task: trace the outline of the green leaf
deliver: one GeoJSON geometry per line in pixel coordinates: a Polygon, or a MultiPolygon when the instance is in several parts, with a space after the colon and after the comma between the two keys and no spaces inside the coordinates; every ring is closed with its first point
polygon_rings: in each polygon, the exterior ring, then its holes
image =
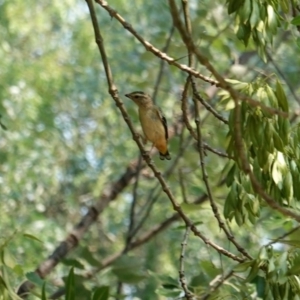
{"type": "Polygon", "coordinates": [[[256,27],[256,26],[260,20],[260,9],[259,5],[256,0],[252,0],[252,10],[250,20],[250,25],[252,29],[256,27]]]}
{"type": "Polygon", "coordinates": [[[234,271],[237,272],[244,272],[250,267],[251,267],[254,262],[255,261],[246,261],[248,262],[240,263],[234,267],[234,271]]]}
{"type": "Polygon", "coordinates": [[[281,138],[278,134],[277,131],[274,131],[273,133],[273,137],[274,145],[277,150],[281,152],[284,152],[284,146],[283,142],[281,138]]]}
{"type": "Polygon", "coordinates": [[[284,13],[288,13],[289,11],[289,0],[283,0],[279,1],[279,2],[281,6],[281,8],[284,13]]]}
{"type": "Polygon", "coordinates": [[[276,268],[275,264],[274,259],[275,258],[271,257],[268,262],[268,273],[269,273],[273,272],[276,268]]]}
{"type": "Polygon", "coordinates": [[[243,41],[245,46],[247,47],[251,33],[251,29],[249,21],[247,24],[239,24],[238,29],[236,33],[238,39],[243,41]]]}
{"type": "Polygon", "coordinates": [[[109,298],[109,290],[110,290],[109,286],[104,286],[100,287],[96,288],[96,289],[93,294],[92,300],[108,300],[109,298]]]}
{"type": "Polygon", "coordinates": [[[272,7],[269,3],[267,6],[268,24],[270,30],[275,34],[277,30],[277,15],[275,13],[273,6],[272,7]]]}
{"type": "Polygon", "coordinates": [[[226,183],[226,184],[228,187],[231,186],[234,180],[235,171],[236,169],[236,165],[233,165],[229,171],[225,179],[226,183]]]}
{"type": "Polygon", "coordinates": [[[74,268],[73,266],[70,270],[69,274],[67,278],[66,287],[66,295],[65,299],[68,300],[74,300],[75,298],[75,281],[74,272],[74,268]]]}
{"type": "Polygon", "coordinates": [[[277,98],[279,107],[282,108],[283,111],[287,112],[289,111],[289,107],[287,99],[284,91],[280,82],[277,79],[276,84],[276,89],[275,93],[277,98]]]}
{"type": "Polygon", "coordinates": [[[2,116],[0,113],[0,125],[3,130],[7,130],[7,127],[3,124],[1,120],[2,116]]]}
{"type": "Polygon", "coordinates": [[[224,208],[224,217],[229,219],[230,220],[232,219],[233,215],[234,212],[238,201],[238,197],[236,188],[236,184],[234,183],[231,187],[231,189],[226,198],[224,208]]]}
{"type": "Polygon", "coordinates": [[[242,23],[244,23],[249,19],[251,12],[251,0],[245,0],[243,6],[240,7],[238,13],[239,16],[242,23]]]}
{"type": "MultiPolygon", "coordinates": [[[[0,270],[0,288],[1,286],[1,285],[5,287],[5,290],[9,296],[9,297],[7,300],[22,300],[14,291],[10,284],[9,278],[8,275],[8,270],[6,266],[3,266],[0,270]]],[[[0,296],[2,296],[1,294],[0,296]]],[[[7,299],[3,299],[5,300],[7,299]]]]}
{"type": "Polygon", "coordinates": [[[233,85],[235,89],[240,90],[242,90],[248,87],[249,83],[240,81],[233,79],[226,78],[226,82],[228,82],[233,85]]]}
{"type": "Polygon", "coordinates": [[[222,270],[215,265],[211,260],[204,260],[200,262],[200,268],[203,273],[207,276],[212,279],[218,275],[222,270]]]}
{"type": "Polygon", "coordinates": [[[41,240],[37,237],[31,234],[27,233],[23,233],[23,236],[27,238],[32,240],[37,241],[43,244],[43,241],[41,240]]]}
{"type": "Polygon", "coordinates": [[[253,261],[255,262],[253,263],[250,271],[246,279],[244,280],[247,282],[251,282],[257,275],[259,270],[258,263],[257,261],[253,261]]]}
{"type": "Polygon", "coordinates": [[[116,261],[113,265],[112,271],[118,278],[121,282],[128,283],[135,283],[139,282],[147,277],[145,273],[142,270],[141,264],[139,262],[135,257],[124,255],[116,261]]]}
{"type": "Polygon", "coordinates": [[[171,275],[159,274],[154,272],[150,270],[148,270],[148,273],[153,277],[159,281],[162,285],[169,286],[178,287],[179,289],[179,284],[178,279],[176,279],[170,276],[171,275]]]}
{"type": "Polygon", "coordinates": [[[155,290],[158,295],[166,296],[164,297],[169,297],[175,299],[173,298],[178,298],[181,293],[181,289],[171,289],[159,288],[155,290]]]}
{"type": "Polygon", "coordinates": [[[64,265],[73,267],[79,269],[83,270],[84,269],[85,269],[84,265],[82,263],[75,259],[70,259],[64,258],[66,259],[62,259],[61,261],[64,265]]]}
{"type": "Polygon", "coordinates": [[[277,101],[276,96],[272,88],[268,85],[266,85],[265,90],[269,99],[269,101],[272,107],[277,108],[278,106],[278,105],[277,101]]]}
{"type": "Polygon", "coordinates": [[[234,213],[235,220],[238,226],[242,226],[243,225],[245,221],[245,217],[244,216],[239,210],[235,210],[234,213]]]}
{"type": "Polygon", "coordinates": [[[278,124],[279,130],[278,132],[282,141],[283,141],[284,145],[288,145],[289,143],[289,131],[290,123],[288,119],[281,116],[278,116],[278,124]]]}
{"type": "Polygon", "coordinates": [[[291,22],[290,23],[294,25],[299,26],[300,24],[300,15],[299,15],[295,17],[291,20],[291,22]]]}
{"type": "Polygon", "coordinates": [[[228,14],[231,14],[236,11],[243,5],[244,1],[245,0],[227,0],[228,6],[228,14]]]}
{"type": "Polygon", "coordinates": [[[25,277],[30,281],[36,285],[40,287],[42,287],[44,283],[44,280],[40,278],[40,276],[35,272],[29,272],[25,274],[25,277]]]}
{"type": "Polygon", "coordinates": [[[16,262],[14,257],[13,256],[8,250],[9,249],[5,248],[2,251],[2,260],[3,264],[12,269],[16,266],[16,262]]]}
{"type": "Polygon", "coordinates": [[[41,300],[47,300],[45,288],[46,290],[45,286],[46,288],[46,282],[44,282],[42,287],[41,300]]]}
{"type": "Polygon", "coordinates": [[[89,249],[88,247],[83,247],[81,251],[81,253],[80,257],[86,260],[90,265],[95,266],[99,266],[102,264],[96,259],[95,259],[92,253],[89,249]]]}
{"type": "Polygon", "coordinates": [[[147,277],[145,274],[138,270],[123,269],[113,268],[112,272],[116,275],[121,282],[133,284],[133,283],[137,283],[143,280],[147,277]]]}
{"type": "Polygon", "coordinates": [[[265,291],[266,281],[264,277],[257,275],[259,276],[257,276],[253,279],[251,283],[255,283],[256,286],[257,296],[263,299],[265,295],[265,291]]]}
{"type": "Polygon", "coordinates": [[[287,198],[289,205],[293,197],[293,181],[292,176],[290,172],[287,172],[287,173],[284,178],[283,182],[282,193],[286,200],[287,198]]]}
{"type": "Polygon", "coordinates": [[[0,125],[3,130],[7,130],[7,127],[1,122],[0,121],[0,125]]]}

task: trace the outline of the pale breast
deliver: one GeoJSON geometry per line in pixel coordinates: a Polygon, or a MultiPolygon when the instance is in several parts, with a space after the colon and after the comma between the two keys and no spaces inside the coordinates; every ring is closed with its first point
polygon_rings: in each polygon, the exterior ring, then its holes
{"type": "Polygon", "coordinates": [[[159,139],[164,139],[165,135],[165,130],[163,125],[157,114],[157,112],[152,110],[139,110],[139,116],[143,131],[145,136],[149,141],[154,142],[158,140],[159,139]]]}

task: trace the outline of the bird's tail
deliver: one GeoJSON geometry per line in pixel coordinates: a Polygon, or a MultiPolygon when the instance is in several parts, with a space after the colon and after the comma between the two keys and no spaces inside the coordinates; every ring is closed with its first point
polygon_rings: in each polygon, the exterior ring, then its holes
{"type": "Polygon", "coordinates": [[[166,160],[171,160],[171,157],[168,151],[168,149],[165,153],[159,152],[160,156],[160,159],[163,160],[168,159],[166,160]]]}

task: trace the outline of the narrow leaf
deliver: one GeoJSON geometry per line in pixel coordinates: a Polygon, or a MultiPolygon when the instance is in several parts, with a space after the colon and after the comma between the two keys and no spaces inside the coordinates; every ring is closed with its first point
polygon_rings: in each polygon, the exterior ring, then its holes
{"type": "Polygon", "coordinates": [[[74,272],[74,268],[73,266],[70,270],[67,280],[66,287],[66,295],[65,299],[68,300],[74,300],[75,298],[75,279],[74,272]]]}
{"type": "Polygon", "coordinates": [[[101,286],[103,287],[98,287],[95,291],[93,295],[93,296],[92,300],[107,300],[109,297],[109,286],[101,286]]]}

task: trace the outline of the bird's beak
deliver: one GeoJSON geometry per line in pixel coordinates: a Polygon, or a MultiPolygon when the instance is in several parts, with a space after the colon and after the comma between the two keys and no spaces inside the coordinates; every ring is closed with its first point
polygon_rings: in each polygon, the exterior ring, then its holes
{"type": "Polygon", "coordinates": [[[130,95],[129,94],[125,94],[126,97],[130,98],[130,95]]]}

